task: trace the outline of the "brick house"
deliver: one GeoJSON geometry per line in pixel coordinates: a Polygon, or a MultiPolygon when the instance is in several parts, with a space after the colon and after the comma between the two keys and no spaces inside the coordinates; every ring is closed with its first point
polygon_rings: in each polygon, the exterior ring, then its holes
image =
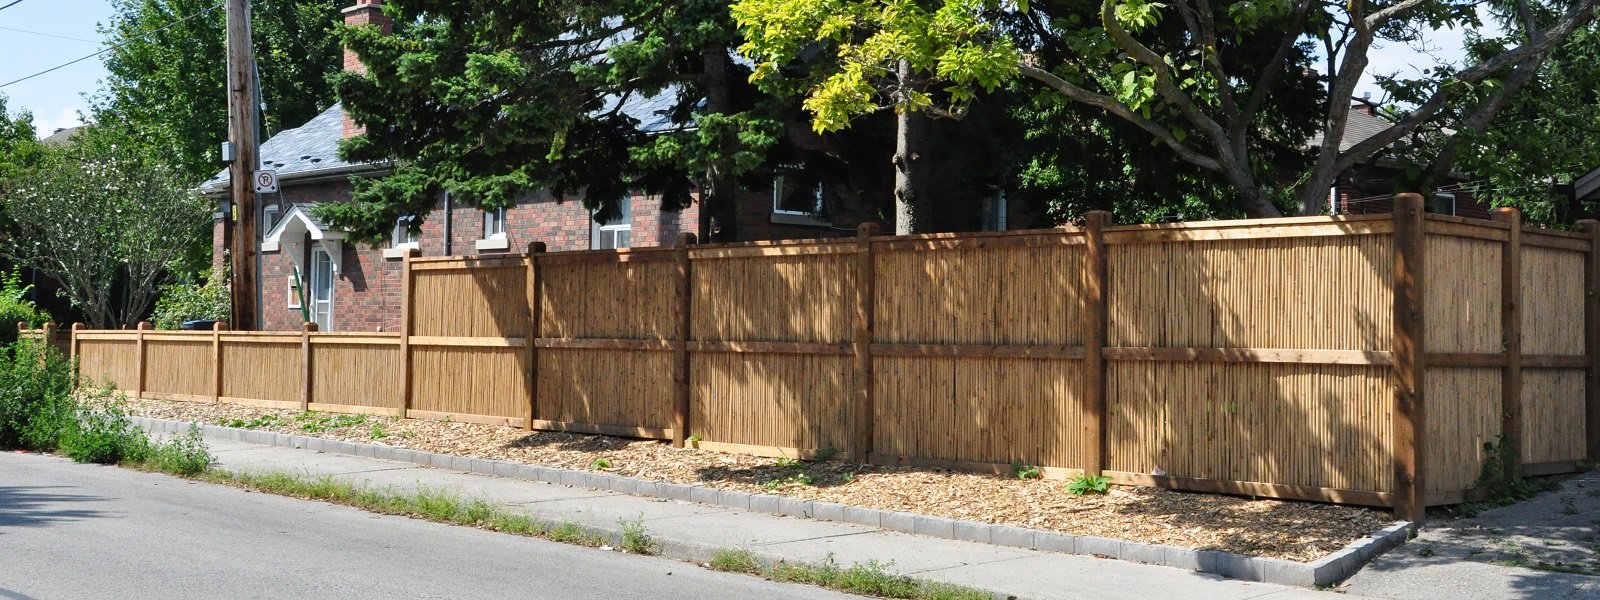
{"type": "MultiPolygon", "coordinates": [[[[1329,204],[1332,214],[1366,214],[1393,212],[1393,195],[1399,190],[1397,186],[1403,168],[1397,162],[1378,155],[1340,174],[1330,192],[1329,204]]],[[[1492,207],[1477,200],[1458,175],[1453,174],[1449,181],[1435,189],[1426,206],[1428,212],[1450,215],[1486,219],[1491,217],[1492,207]]],[[[1391,123],[1377,115],[1377,105],[1365,99],[1353,99],[1344,136],[1340,143],[1340,152],[1345,151],[1390,127],[1391,123]]],[[[1313,148],[1320,146],[1322,139],[1320,133],[1308,143],[1313,148]]]]}
{"type": "MultiPolygon", "coordinates": [[[[621,218],[600,224],[575,198],[560,202],[547,193],[533,193],[506,210],[488,212],[455,204],[446,194],[426,217],[419,233],[411,233],[405,223],[397,223],[388,245],[379,249],[345,242],[343,232],[326,226],[310,213],[317,203],[349,201],[353,190],[352,177],[382,177],[390,171],[387,164],[348,164],[337,157],[338,141],[361,132],[336,103],[300,127],[279,132],[261,145],[261,166],[277,171],[280,192],[259,195],[259,326],[265,330],[296,330],[304,319],[317,323],[323,331],[392,331],[400,327],[402,259],[413,247],[424,256],[465,256],[523,252],[529,242],[542,241],[553,251],[672,245],[680,232],[695,232],[703,239],[698,202],[682,210],[662,210],[661,197],[636,193],[626,201],[621,218]]],[[[799,165],[779,164],[761,171],[771,183],[770,189],[742,189],[736,200],[741,240],[816,238],[852,235],[859,222],[876,219],[876,211],[856,200],[848,182],[823,182],[799,165]]],[[[671,100],[665,95],[632,101],[622,110],[639,121],[644,132],[653,133],[679,126],[663,116],[671,100]]],[[[359,0],[344,11],[346,24],[383,23],[377,0],[359,0]]],[[[225,266],[227,215],[218,211],[213,233],[213,263],[218,269],[225,266]]],[[[229,173],[225,170],[200,186],[201,193],[222,203],[228,195],[229,173]]],[[[347,50],[344,63],[347,69],[361,69],[360,61],[347,50]]]]}

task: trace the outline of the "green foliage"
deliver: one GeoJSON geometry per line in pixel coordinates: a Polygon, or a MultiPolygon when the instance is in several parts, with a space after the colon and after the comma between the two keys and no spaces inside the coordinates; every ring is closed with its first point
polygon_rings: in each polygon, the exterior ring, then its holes
{"type": "Polygon", "coordinates": [[[1109,492],[1111,481],[1109,477],[1102,475],[1090,475],[1084,474],[1072,478],[1068,484],[1067,491],[1072,495],[1104,494],[1109,492]]]}
{"type": "Polygon", "coordinates": [[[764,570],[763,574],[775,581],[813,585],[854,594],[884,598],[910,599],[965,600],[989,599],[993,597],[990,593],[948,584],[929,582],[891,573],[887,570],[890,565],[876,561],[852,564],[849,568],[840,567],[830,553],[821,564],[780,563],[764,570]]]}
{"type": "Polygon", "coordinates": [[[231,297],[225,271],[213,271],[205,274],[200,283],[176,282],[162,287],[151,320],[156,328],[170,330],[179,328],[185,321],[198,320],[229,321],[231,307],[231,297]]]}
{"type": "Polygon", "coordinates": [[[1483,447],[1486,458],[1474,487],[1486,494],[1490,506],[1505,506],[1530,497],[1549,488],[1546,484],[1527,478],[1516,463],[1516,441],[1502,433],[1494,441],[1485,443],[1483,447]]]}
{"type": "Polygon", "coordinates": [[[277,414],[264,414],[248,420],[236,418],[226,420],[222,424],[227,427],[252,429],[263,427],[283,427],[289,425],[290,421],[277,414]]]}
{"type": "Polygon", "coordinates": [[[307,411],[295,416],[295,421],[299,423],[299,428],[304,431],[314,433],[319,433],[337,429],[342,429],[360,426],[367,423],[367,416],[363,414],[336,414],[322,413],[315,411],[307,411]]]}
{"type": "Polygon", "coordinates": [[[144,462],[147,467],[159,471],[189,477],[197,476],[206,471],[215,460],[204,443],[199,426],[193,425],[183,434],[174,436],[152,446],[144,462]]]}
{"type": "Polygon", "coordinates": [[[750,551],[745,549],[723,549],[715,552],[707,565],[710,569],[717,571],[750,574],[758,574],[761,570],[761,564],[750,551]]]}
{"type": "Polygon", "coordinates": [[[388,437],[388,435],[379,423],[373,423],[371,428],[370,435],[371,439],[382,439],[388,437]]]}
{"type": "Polygon", "coordinates": [[[55,450],[62,432],[75,424],[77,404],[73,395],[77,382],[71,364],[53,349],[32,341],[24,341],[9,345],[0,345],[0,449],[23,449],[46,452],[55,450]]]}
{"type": "Polygon", "coordinates": [[[145,432],[130,420],[124,408],[114,403],[108,403],[98,408],[79,408],[72,424],[61,432],[57,450],[74,461],[104,464],[136,463],[148,457],[152,446],[145,432]]]}
{"type": "Polygon", "coordinates": [[[632,520],[618,518],[618,524],[621,529],[621,539],[618,547],[629,553],[644,555],[652,555],[660,553],[661,545],[649,535],[644,525],[642,515],[632,520]]]}
{"type": "Polygon", "coordinates": [[[51,317],[25,297],[32,287],[22,284],[20,271],[14,270],[8,273],[0,270],[0,344],[15,342],[17,336],[16,323],[25,322],[31,328],[38,327],[49,321],[51,317]]]}
{"type": "Polygon", "coordinates": [[[602,457],[594,459],[589,466],[592,469],[603,470],[612,468],[612,463],[609,459],[602,457]]]}
{"type": "Polygon", "coordinates": [[[12,238],[0,247],[1,253],[56,280],[73,305],[83,312],[90,326],[98,328],[131,328],[148,311],[160,285],[172,278],[170,266],[193,246],[209,239],[211,204],[191,192],[191,182],[166,161],[163,155],[136,142],[138,135],[108,126],[93,128],[78,136],[72,145],[48,150],[37,166],[12,179],[0,199],[0,208],[11,221],[12,238]]]}
{"type": "MultiPolygon", "coordinates": [[[[108,74],[101,92],[92,98],[93,122],[122,123],[141,134],[138,143],[167,152],[179,173],[191,184],[212,176],[222,168],[216,151],[228,132],[225,51],[225,13],[212,0],[114,0],[112,19],[101,27],[110,51],[104,60],[108,74]]],[[[340,10],[351,3],[322,0],[288,0],[252,3],[252,39],[260,77],[263,127],[267,136],[305,122],[335,102],[328,76],[342,69],[342,53],[332,29],[341,19],[340,10]]]]}
{"type": "Polygon", "coordinates": [[[1024,480],[1035,479],[1039,479],[1042,474],[1041,470],[1038,466],[1019,463],[1012,463],[1013,474],[1019,479],[1024,480]]]}

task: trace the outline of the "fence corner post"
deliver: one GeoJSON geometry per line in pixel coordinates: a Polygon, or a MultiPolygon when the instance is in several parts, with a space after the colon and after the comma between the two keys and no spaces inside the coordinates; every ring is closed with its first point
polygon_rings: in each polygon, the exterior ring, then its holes
{"type": "Polygon", "coordinates": [[[1509,228],[1507,242],[1502,248],[1501,273],[1502,277],[1501,294],[1503,352],[1507,359],[1502,372],[1501,436],[1508,446],[1507,458],[1510,463],[1504,467],[1514,472],[1520,470],[1526,453],[1523,436],[1521,320],[1522,312],[1521,260],[1522,250],[1521,244],[1522,216],[1517,208],[1503,207],[1495,210],[1491,219],[1507,224],[1509,228]]]}
{"type": "Polygon", "coordinates": [[[1588,460],[1592,462],[1600,460],[1600,221],[1585,219],[1577,222],[1576,229],[1590,235],[1590,247],[1584,259],[1585,323],[1584,328],[1586,361],[1588,369],[1585,394],[1586,413],[1586,443],[1588,460]]]}
{"type": "Polygon", "coordinates": [[[313,393],[313,360],[310,334],[319,330],[315,322],[305,322],[302,327],[301,346],[301,367],[302,375],[301,408],[302,412],[309,411],[313,393]]]}
{"type": "Polygon", "coordinates": [[[1108,394],[1104,350],[1107,340],[1108,319],[1107,300],[1108,269],[1104,228],[1112,222],[1112,213],[1097,210],[1084,213],[1085,256],[1081,302],[1081,313],[1085,323],[1083,372],[1087,406],[1084,435],[1091,442],[1084,470],[1088,475],[1100,475],[1107,465],[1108,431],[1108,394]]]}
{"type": "Polygon", "coordinates": [[[538,270],[538,256],[547,250],[546,243],[537,241],[528,243],[524,260],[526,271],[526,300],[529,311],[529,329],[525,336],[525,345],[527,365],[527,376],[529,400],[524,425],[525,430],[532,431],[538,414],[538,380],[539,370],[537,342],[541,335],[541,323],[542,301],[538,270]]]}
{"type": "Polygon", "coordinates": [[[852,349],[854,365],[855,391],[854,414],[856,426],[852,443],[854,458],[859,463],[870,463],[875,445],[875,405],[872,356],[871,351],[874,335],[876,279],[875,270],[875,259],[872,253],[872,237],[879,235],[882,226],[875,222],[865,222],[858,225],[856,243],[856,262],[852,349]]]}
{"type": "Polygon", "coordinates": [[[419,248],[411,248],[403,258],[401,276],[402,280],[401,311],[399,376],[400,380],[399,416],[407,419],[412,403],[413,386],[411,380],[412,355],[409,340],[414,330],[414,303],[413,299],[414,287],[414,279],[413,260],[421,255],[419,248]]]}
{"type": "Polygon", "coordinates": [[[672,439],[674,447],[683,448],[691,427],[690,410],[690,365],[688,345],[691,334],[691,311],[692,299],[690,246],[696,242],[695,233],[683,232],[678,235],[675,249],[676,281],[675,304],[676,334],[672,345],[673,351],[674,421],[672,439]]]}
{"type": "Polygon", "coordinates": [[[69,360],[73,365],[74,374],[78,368],[78,361],[80,350],[79,333],[84,330],[84,324],[80,322],[75,322],[70,327],[69,350],[69,360]]]}
{"type": "Polygon", "coordinates": [[[142,400],[146,385],[147,363],[146,357],[147,353],[145,332],[153,328],[149,321],[140,321],[136,327],[136,364],[137,372],[134,393],[134,398],[142,400]]]}
{"type": "Polygon", "coordinates": [[[213,391],[212,395],[214,403],[220,403],[224,390],[224,370],[221,332],[229,330],[228,322],[215,322],[212,329],[213,359],[213,391]]]}
{"type": "Polygon", "coordinates": [[[1393,427],[1393,507],[1398,516],[1420,527],[1425,517],[1425,485],[1424,481],[1426,414],[1424,397],[1426,358],[1424,316],[1425,312],[1426,242],[1424,204],[1421,194],[1408,193],[1395,196],[1393,219],[1394,228],[1393,351],[1394,394],[1393,427]]]}

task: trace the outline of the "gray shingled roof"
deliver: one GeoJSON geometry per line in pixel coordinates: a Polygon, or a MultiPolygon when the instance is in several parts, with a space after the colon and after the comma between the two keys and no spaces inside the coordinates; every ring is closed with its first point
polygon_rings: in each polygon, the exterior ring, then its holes
{"type": "MultiPolygon", "coordinates": [[[[343,135],[343,113],[341,104],[335,104],[300,127],[283,131],[267,140],[261,147],[262,167],[276,169],[280,182],[288,183],[297,179],[383,170],[388,165],[380,163],[350,163],[340,160],[337,155],[337,146],[343,135]]],[[[622,112],[640,121],[639,130],[648,133],[661,133],[681,128],[666,115],[676,101],[676,90],[669,89],[651,97],[630,97],[622,112]]],[[[228,170],[224,169],[199,187],[202,193],[220,193],[226,191],[230,177],[228,170]]],[[[614,106],[615,98],[606,103],[606,111],[614,106]]]]}
{"type": "MultiPolygon", "coordinates": [[[[1348,114],[1344,135],[1339,145],[1339,150],[1343,152],[1391,127],[1393,124],[1381,118],[1362,111],[1354,104],[1348,114]]],[[[1319,130],[1308,142],[1308,147],[1313,148],[1320,147],[1323,140],[1323,133],[1319,130]]]]}

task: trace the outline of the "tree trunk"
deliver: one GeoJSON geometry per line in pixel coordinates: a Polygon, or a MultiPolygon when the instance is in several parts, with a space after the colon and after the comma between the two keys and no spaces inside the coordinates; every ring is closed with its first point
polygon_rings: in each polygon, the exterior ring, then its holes
{"type": "MultiPolygon", "coordinates": [[[[714,161],[707,170],[706,179],[709,184],[708,189],[702,190],[701,205],[701,240],[711,242],[738,242],[737,209],[737,194],[738,186],[726,161],[739,149],[739,141],[734,131],[723,131],[718,140],[720,153],[724,160],[714,161]]],[[[729,59],[725,48],[718,46],[706,51],[703,56],[703,71],[701,81],[706,103],[705,112],[725,114],[732,110],[727,72],[729,59]]]]}
{"type": "MultiPolygon", "coordinates": [[[[931,198],[928,192],[929,172],[932,162],[927,151],[931,142],[931,124],[927,115],[919,111],[912,111],[902,105],[897,113],[896,152],[893,160],[895,168],[895,234],[900,235],[930,231],[935,228],[932,212],[930,208],[931,198]]],[[[901,60],[899,66],[899,75],[902,86],[910,86],[914,76],[909,61],[901,60]]]]}

